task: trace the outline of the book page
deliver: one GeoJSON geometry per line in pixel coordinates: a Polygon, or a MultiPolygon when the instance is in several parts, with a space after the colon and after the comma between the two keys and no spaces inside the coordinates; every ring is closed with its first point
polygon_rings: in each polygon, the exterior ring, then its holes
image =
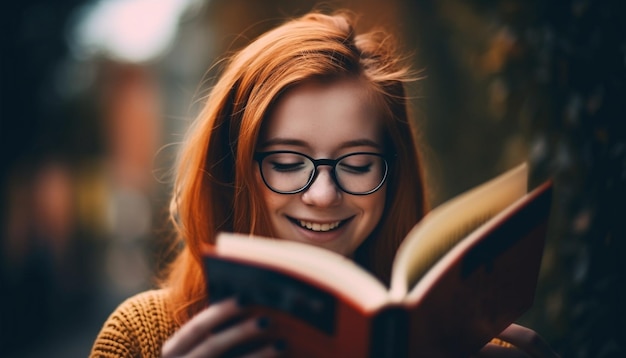
{"type": "Polygon", "coordinates": [[[404,303],[409,313],[412,330],[411,353],[431,357],[466,357],[477,351],[492,338],[517,319],[532,306],[542,259],[551,207],[552,191],[552,181],[546,181],[495,216],[456,245],[426,273],[405,298],[404,303]]]}
{"type": "Polygon", "coordinates": [[[241,262],[245,262],[291,276],[324,290],[328,290],[352,302],[366,312],[373,311],[388,301],[388,292],[385,286],[372,275],[360,267],[351,260],[329,250],[302,243],[283,240],[263,238],[240,234],[220,233],[217,239],[217,244],[214,251],[224,258],[231,258],[241,262]]]}
{"type": "Polygon", "coordinates": [[[390,294],[393,301],[400,301],[407,293],[410,288],[414,286],[433,265],[461,240],[485,222],[526,194],[527,188],[528,166],[524,163],[495,178],[456,197],[435,208],[428,214],[411,230],[398,250],[393,264],[390,294]]]}

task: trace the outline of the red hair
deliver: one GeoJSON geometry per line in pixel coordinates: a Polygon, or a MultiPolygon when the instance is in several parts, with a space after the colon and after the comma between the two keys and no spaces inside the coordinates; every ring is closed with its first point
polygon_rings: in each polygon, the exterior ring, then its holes
{"type": "Polygon", "coordinates": [[[213,244],[218,232],[225,231],[272,236],[272,231],[254,172],[253,155],[263,121],[280,94],[299,83],[316,78],[330,79],[349,76],[363,79],[380,105],[388,151],[395,155],[388,180],[386,210],[380,223],[355,254],[355,260],[384,281],[388,281],[391,264],[396,250],[404,237],[426,211],[422,165],[418,151],[414,125],[408,117],[404,82],[410,81],[408,69],[401,65],[389,37],[380,31],[355,36],[351,17],[346,14],[327,15],[312,13],[288,22],[264,34],[232,57],[209,96],[203,109],[190,129],[180,154],[172,201],[172,217],[179,240],[184,243],[178,257],[170,266],[165,284],[171,291],[171,297],[177,320],[182,324],[206,305],[207,294],[200,258],[202,246],[213,244]]]}

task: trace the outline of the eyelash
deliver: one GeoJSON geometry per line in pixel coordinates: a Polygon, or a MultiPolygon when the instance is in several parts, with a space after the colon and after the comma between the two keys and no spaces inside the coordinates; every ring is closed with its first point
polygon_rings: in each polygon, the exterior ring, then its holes
{"type": "Polygon", "coordinates": [[[362,173],[366,173],[370,171],[371,169],[372,163],[361,166],[353,166],[346,164],[342,164],[341,167],[345,168],[349,171],[357,173],[357,174],[362,173]]]}
{"type": "Polygon", "coordinates": [[[275,170],[283,172],[294,171],[302,168],[302,163],[290,163],[286,164],[274,162],[272,162],[272,168],[275,170]]]}

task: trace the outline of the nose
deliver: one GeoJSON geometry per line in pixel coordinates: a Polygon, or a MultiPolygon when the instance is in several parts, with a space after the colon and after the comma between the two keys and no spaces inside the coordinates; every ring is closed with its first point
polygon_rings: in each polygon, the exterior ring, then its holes
{"type": "Polygon", "coordinates": [[[303,202],[308,205],[311,205],[319,207],[330,207],[340,204],[342,193],[335,183],[331,175],[331,168],[319,168],[318,174],[313,183],[309,187],[308,189],[303,192],[301,197],[303,202]]]}

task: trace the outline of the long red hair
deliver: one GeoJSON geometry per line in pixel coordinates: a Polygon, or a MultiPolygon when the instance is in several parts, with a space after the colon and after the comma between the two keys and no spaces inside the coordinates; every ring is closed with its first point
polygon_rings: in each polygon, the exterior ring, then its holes
{"type": "Polygon", "coordinates": [[[355,36],[352,17],[345,13],[330,15],[312,13],[288,22],[266,33],[230,58],[218,81],[212,89],[200,114],[190,129],[179,156],[171,208],[173,221],[182,249],[169,268],[164,286],[169,288],[176,318],[182,324],[206,305],[207,293],[200,259],[202,246],[213,244],[218,232],[225,231],[272,236],[272,229],[260,194],[261,190],[254,171],[253,155],[262,124],[276,99],[293,85],[310,79],[349,76],[361,78],[370,86],[373,97],[379,102],[388,151],[394,155],[388,180],[386,210],[380,223],[355,254],[355,260],[385,282],[389,280],[390,268],[395,252],[405,235],[426,213],[422,162],[419,155],[414,124],[409,120],[405,84],[412,74],[401,62],[388,35],[378,31],[355,36]]]}

